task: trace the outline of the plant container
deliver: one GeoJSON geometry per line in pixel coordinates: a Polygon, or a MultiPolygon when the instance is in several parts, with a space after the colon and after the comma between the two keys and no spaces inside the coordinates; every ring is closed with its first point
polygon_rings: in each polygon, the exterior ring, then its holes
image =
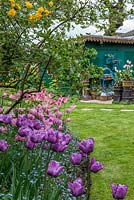
{"type": "Polygon", "coordinates": [[[131,102],[132,98],[132,88],[130,87],[123,87],[122,100],[122,101],[127,102],[131,102]]]}
{"type": "Polygon", "coordinates": [[[121,86],[114,86],[114,92],[113,101],[116,102],[120,102],[122,99],[123,87],[121,86]]]}

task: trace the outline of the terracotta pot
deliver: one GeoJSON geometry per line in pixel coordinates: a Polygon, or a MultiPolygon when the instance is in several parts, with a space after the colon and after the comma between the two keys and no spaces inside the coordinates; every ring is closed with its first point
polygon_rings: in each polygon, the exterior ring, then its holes
{"type": "Polygon", "coordinates": [[[107,80],[112,80],[112,76],[108,75],[110,76],[105,76],[104,79],[107,80]]]}
{"type": "Polygon", "coordinates": [[[100,100],[103,101],[107,101],[107,99],[108,101],[107,96],[100,96],[100,100]]]}
{"type": "Polygon", "coordinates": [[[96,96],[96,100],[100,100],[100,96],[96,96]]]}
{"type": "Polygon", "coordinates": [[[90,91],[90,92],[92,99],[96,99],[96,97],[97,91],[90,91]]]}

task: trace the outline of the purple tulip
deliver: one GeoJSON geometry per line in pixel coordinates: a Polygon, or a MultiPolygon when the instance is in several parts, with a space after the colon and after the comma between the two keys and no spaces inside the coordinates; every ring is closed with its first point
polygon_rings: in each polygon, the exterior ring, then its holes
{"type": "Polygon", "coordinates": [[[66,143],[67,146],[70,142],[72,138],[70,134],[63,134],[62,140],[66,143]]]}
{"type": "Polygon", "coordinates": [[[69,109],[68,107],[66,110],[66,113],[70,113],[71,111],[70,107],[69,109]]]}
{"type": "Polygon", "coordinates": [[[71,163],[74,165],[79,165],[82,159],[82,154],[80,153],[72,153],[70,159],[71,163]]]}
{"type": "Polygon", "coordinates": [[[8,143],[6,141],[2,140],[0,140],[0,151],[5,152],[8,147],[8,143]]]}
{"type": "Polygon", "coordinates": [[[125,197],[128,190],[128,186],[126,185],[117,184],[111,183],[112,193],[114,199],[119,200],[123,200],[125,197]]]}
{"type": "Polygon", "coordinates": [[[32,134],[33,130],[31,128],[27,127],[20,127],[18,131],[18,134],[22,137],[26,137],[32,134]]]}
{"type": "Polygon", "coordinates": [[[48,148],[47,144],[43,144],[42,147],[43,150],[46,150],[48,148]]]}
{"type": "Polygon", "coordinates": [[[27,118],[33,120],[35,119],[35,116],[31,114],[27,114],[27,118]]]}
{"type": "Polygon", "coordinates": [[[56,118],[52,121],[55,123],[60,126],[61,124],[62,126],[62,120],[57,118],[56,118]]]}
{"type": "Polygon", "coordinates": [[[57,141],[57,136],[58,132],[57,131],[53,129],[49,129],[46,133],[46,140],[51,143],[56,143],[57,141]]]}
{"type": "Polygon", "coordinates": [[[34,134],[30,135],[30,140],[34,143],[39,143],[43,141],[43,139],[44,135],[42,135],[39,133],[32,133],[34,134]]]}
{"type": "Polygon", "coordinates": [[[57,112],[58,110],[57,106],[56,108],[55,106],[53,109],[54,112],[57,112]]]}
{"type": "Polygon", "coordinates": [[[70,189],[73,196],[77,197],[81,195],[85,192],[85,189],[83,185],[82,184],[82,179],[81,178],[77,178],[74,182],[69,182],[68,185],[69,190],[70,189]]]}
{"type": "Polygon", "coordinates": [[[31,141],[29,137],[26,142],[26,148],[30,150],[32,150],[35,146],[36,148],[36,144],[31,141]]]}
{"type": "Polygon", "coordinates": [[[57,117],[60,118],[62,117],[62,112],[58,111],[57,113],[57,117]]]}
{"type": "Polygon", "coordinates": [[[67,145],[63,142],[58,142],[60,143],[52,144],[51,149],[56,152],[63,152],[66,148],[67,150],[68,145],[67,145]]]}
{"type": "Polygon", "coordinates": [[[16,125],[19,127],[23,125],[26,119],[26,115],[22,114],[24,115],[19,115],[16,122],[16,125]]]}
{"type": "Polygon", "coordinates": [[[42,128],[43,126],[43,124],[38,120],[34,120],[33,123],[34,128],[38,130],[42,128]]]}
{"type": "Polygon", "coordinates": [[[21,113],[24,111],[24,108],[18,108],[18,112],[21,113]]]}
{"type": "Polygon", "coordinates": [[[95,160],[95,158],[92,158],[89,165],[89,170],[92,172],[96,173],[105,167],[104,166],[102,163],[101,163],[95,160]]]}
{"type": "Polygon", "coordinates": [[[82,140],[82,141],[77,143],[79,148],[83,153],[88,154],[93,151],[94,147],[94,139],[92,138],[90,138],[86,140],[82,140]]]}
{"type": "Polygon", "coordinates": [[[49,162],[48,167],[47,174],[53,177],[57,177],[64,168],[64,167],[60,165],[60,163],[54,160],[53,160],[49,162]]]}
{"type": "Polygon", "coordinates": [[[12,122],[13,116],[12,114],[0,114],[0,122],[7,124],[10,124],[12,122]]]}
{"type": "Polygon", "coordinates": [[[67,145],[69,144],[72,138],[70,134],[65,134],[61,132],[58,132],[57,137],[59,143],[63,143],[67,145]]]}
{"type": "Polygon", "coordinates": [[[23,126],[24,127],[28,127],[37,129],[37,130],[42,128],[43,124],[38,120],[29,119],[28,116],[24,115],[20,115],[17,119],[16,124],[17,126],[22,127],[23,126]]]}

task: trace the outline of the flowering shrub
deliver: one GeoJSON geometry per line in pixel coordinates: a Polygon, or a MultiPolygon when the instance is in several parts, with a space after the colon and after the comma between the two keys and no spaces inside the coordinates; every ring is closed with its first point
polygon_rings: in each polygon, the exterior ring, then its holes
{"type": "MultiPolygon", "coordinates": [[[[12,18],[19,14],[19,15],[23,13],[25,14],[27,10],[26,9],[32,10],[31,9],[33,8],[33,4],[31,2],[27,1],[26,1],[22,4],[16,3],[16,1],[14,0],[9,0],[10,5],[9,8],[8,13],[7,11],[8,16],[12,18]]],[[[46,8],[40,7],[37,8],[39,9],[35,10],[34,15],[32,11],[29,15],[29,21],[33,22],[32,23],[36,21],[37,20],[39,20],[45,16],[46,16],[46,17],[50,15],[50,11],[46,8]]],[[[54,5],[53,1],[49,1],[47,6],[49,7],[53,7],[53,3],[54,5]]]]}
{"type": "Polygon", "coordinates": [[[90,14],[96,16],[96,12],[93,8],[94,3],[82,0],[78,1],[72,0],[55,1],[45,0],[36,1],[32,0],[9,0],[5,1],[1,0],[0,2],[2,19],[0,18],[2,24],[4,23],[0,30],[1,34],[1,53],[0,51],[1,62],[0,75],[1,85],[13,88],[17,88],[22,90],[22,94],[30,88],[40,91],[42,87],[47,86],[47,81],[46,74],[50,73],[54,75],[53,79],[57,78],[58,81],[57,88],[65,83],[64,86],[69,85],[70,93],[78,94],[80,90],[80,84],[81,68],[79,60],[81,59],[84,49],[84,45],[79,42],[79,38],[74,39],[66,37],[66,33],[73,27],[73,23],[77,24],[78,23],[85,26],[95,20],[95,17],[89,20],[89,17],[83,18],[84,15],[90,14]],[[79,47],[80,48],[76,48],[76,42],[79,47]],[[78,85],[76,88],[76,81],[78,85]]]}
{"type": "MultiPolygon", "coordinates": [[[[66,124],[70,112],[75,109],[75,104],[68,108],[65,108],[68,98],[62,96],[57,99],[54,99],[54,94],[51,93],[47,95],[46,91],[42,90],[41,92],[32,94],[25,94],[25,107],[17,108],[10,114],[0,114],[0,125],[1,129],[0,152],[1,156],[0,163],[0,178],[1,182],[0,189],[0,196],[3,197],[14,200],[21,199],[34,199],[39,200],[43,199],[48,200],[74,199],[74,197],[89,200],[90,196],[90,192],[91,180],[90,173],[96,173],[103,169],[104,165],[96,160],[95,158],[91,158],[91,154],[94,149],[94,139],[90,138],[79,141],[71,136],[67,128],[66,124]]],[[[116,196],[112,185],[113,193],[113,198],[117,199],[117,193],[116,196]]],[[[126,196],[126,189],[122,196],[122,199],[126,196]]],[[[10,95],[10,99],[15,97],[18,95],[10,95]]]]}

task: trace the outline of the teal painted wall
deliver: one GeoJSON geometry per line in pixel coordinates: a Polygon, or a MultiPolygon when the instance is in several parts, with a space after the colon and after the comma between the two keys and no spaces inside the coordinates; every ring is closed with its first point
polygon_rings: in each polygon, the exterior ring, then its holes
{"type": "Polygon", "coordinates": [[[96,59],[91,61],[98,66],[103,66],[104,68],[105,62],[105,56],[109,54],[113,55],[115,60],[117,60],[119,61],[118,65],[118,69],[123,69],[124,64],[126,64],[126,60],[130,60],[134,65],[134,45],[125,44],[107,43],[100,44],[99,42],[93,42],[87,41],[85,45],[87,47],[91,48],[95,48],[98,53],[96,59]]]}

